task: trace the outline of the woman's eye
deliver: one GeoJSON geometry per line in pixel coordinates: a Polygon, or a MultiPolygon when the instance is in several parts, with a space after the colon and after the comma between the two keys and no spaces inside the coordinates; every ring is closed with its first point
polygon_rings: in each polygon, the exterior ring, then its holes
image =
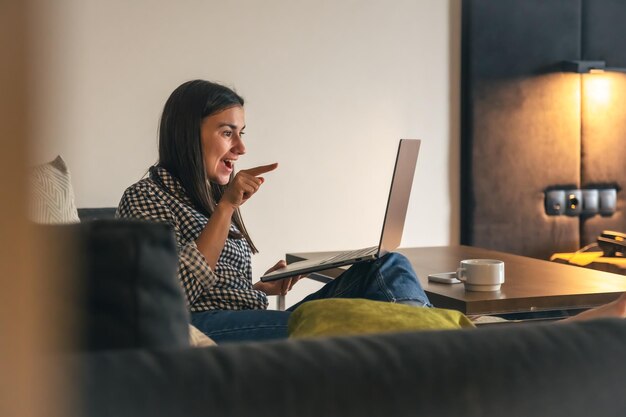
{"type": "Polygon", "coordinates": [[[231,137],[232,135],[232,131],[225,131],[224,134],[227,137],[231,137]]]}

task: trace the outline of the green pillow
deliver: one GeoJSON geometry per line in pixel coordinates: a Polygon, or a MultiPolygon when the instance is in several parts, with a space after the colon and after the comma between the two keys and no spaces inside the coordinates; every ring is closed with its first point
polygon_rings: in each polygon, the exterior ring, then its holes
{"type": "Polygon", "coordinates": [[[410,306],[401,304],[360,299],[324,299],[304,303],[293,312],[289,319],[288,328],[290,337],[306,337],[348,335],[374,333],[425,330],[456,329],[467,327],[474,327],[473,323],[464,315],[458,311],[443,309],[410,306]]]}

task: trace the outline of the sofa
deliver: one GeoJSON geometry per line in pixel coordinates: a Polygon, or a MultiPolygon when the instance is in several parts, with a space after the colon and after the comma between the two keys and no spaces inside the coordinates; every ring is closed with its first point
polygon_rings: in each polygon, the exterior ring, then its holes
{"type": "Polygon", "coordinates": [[[626,322],[615,318],[576,323],[508,324],[473,329],[402,332],[233,344],[202,348],[190,347],[187,330],[188,316],[182,291],[176,279],[176,249],[172,232],[167,225],[115,219],[98,219],[70,225],[41,226],[52,241],[70,242],[70,250],[59,250],[57,263],[75,284],[72,297],[76,319],[74,344],[62,347],[55,357],[75,400],[71,416],[292,416],[496,416],[623,416],[626,412],[624,384],[626,377],[626,322]]]}
{"type": "Polygon", "coordinates": [[[115,208],[76,209],[69,170],[61,157],[34,168],[30,183],[36,197],[28,213],[37,223],[55,223],[38,226],[50,259],[49,282],[42,283],[51,296],[60,298],[60,311],[50,311],[69,332],[47,357],[51,368],[69,390],[69,409],[62,415],[100,417],[157,416],[317,416],[483,416],[487,417],[514,416],[623,416],[626,412],[624,384],[626,377],[626,320],[607,319],[576,323],[505,324],[475,329],[415,331],[397,331],[391,326],[383,333],[326,337],[294,338],[272,342],[245,343],[205,347],[190,344],[189,317],[181,286],[176,278],[177,258],[174,234],[166,224],[114,219],[115,208]]]}

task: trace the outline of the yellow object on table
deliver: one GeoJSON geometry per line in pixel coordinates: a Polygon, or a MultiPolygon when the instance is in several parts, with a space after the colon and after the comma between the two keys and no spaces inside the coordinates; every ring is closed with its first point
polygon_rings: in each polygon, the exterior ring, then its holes
{"type": "Polygon", "coordinates": [[[626,275],[626,257],[605,257],[603,253],[604,252],[597,251],[593,252],[584,252],[578,253],[574,252],[568,253],[555,253],[549,258],[552,261],[569,264],[599,270],[626,275]]]}

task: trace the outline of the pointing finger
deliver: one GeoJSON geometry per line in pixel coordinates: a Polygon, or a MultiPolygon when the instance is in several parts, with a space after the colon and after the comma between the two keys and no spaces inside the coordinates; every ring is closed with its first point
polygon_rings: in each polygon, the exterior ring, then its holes
{"type": "Polygon", "coordinates": [[[246,173],[253,176],[257,176],[264,173],[272,171],[276,169],[278,165],[278,163],[274,163],[268,165],[260,166],[240,171],[246,173]]]}

